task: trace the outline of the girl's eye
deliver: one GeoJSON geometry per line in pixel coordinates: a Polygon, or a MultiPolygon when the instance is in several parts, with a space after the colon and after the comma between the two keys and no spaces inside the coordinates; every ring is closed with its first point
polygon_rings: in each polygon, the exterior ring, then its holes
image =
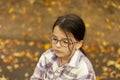
{"type": "Polygon", "coordinates": [[[63,40],[63,43],[69,44],[69,41],[67,40],[63,40]]]}
{"type": "Polygon", "coordinates": [[[52,40],[57,41],[59,39],[55,38],[52,38],[52,40]]]}

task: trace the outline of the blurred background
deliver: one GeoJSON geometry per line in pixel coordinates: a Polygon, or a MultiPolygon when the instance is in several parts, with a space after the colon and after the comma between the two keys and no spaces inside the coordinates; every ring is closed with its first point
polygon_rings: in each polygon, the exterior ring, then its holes
{"type": "Polygon", "coordinates": [[[46,50],[51,47],[50,42],[48,36],[51,31],[52,26],[57,17],[64,14],[70,13],[74,13],[78,15],[84,20],[87,30],[85,40],[85,44],[83,47],[88,57],[91,61],[93,64],[96,73],[97,79],[98,80],[120,80],[120,0],[0,0],[0,80],[29,80],[35,68],[37,62],[41,54],[46,50]]]}

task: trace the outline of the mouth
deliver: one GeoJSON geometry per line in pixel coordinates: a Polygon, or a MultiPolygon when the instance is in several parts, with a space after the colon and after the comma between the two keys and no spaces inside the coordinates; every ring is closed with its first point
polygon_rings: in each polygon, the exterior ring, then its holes
{"type": "Polygon", "coordinates": [[[61,53],[61,51],[59,50],[54,50],[55,53],[61,53]]]}

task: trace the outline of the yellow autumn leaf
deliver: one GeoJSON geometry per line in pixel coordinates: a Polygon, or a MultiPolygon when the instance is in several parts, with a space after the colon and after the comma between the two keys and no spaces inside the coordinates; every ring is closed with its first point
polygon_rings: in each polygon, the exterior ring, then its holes
{"type": "Polygon", "coordinates": [[[35,21],[35,18],[33,17],[32,16],[29,20],[31,24],[35,21]]]}
{"type": "Polygon", "coordinates": [[[27,31],[23,33],[24,38],[25,37],[29,36],[30,32],[28,31],[27,31]]]}
{"type": "Polygon", "coordinates": [[[27,73],[25,73],[24,76],[27,77],[30,75],[27,73]]]}
{"type": "Polygon", "coordinates": [[[112,2],[111,5],[116,8],[117,8],[117,5],[116,4],[112,2]]]}
{"type": "Polygon", "coordinates": [[[38,24],[39,23],[42,21],[41,17],[38,17],[37,20],[38,24]]]}
{"type": "Polygon", "coordinates": [[[98,36],[104,36],[105,35],[104,32],[96,31],[95,35],[96,34],[98,36]]]}
{"type": "Polygon", "coordinates": [[[39,58],[38,57],[34,57],[33,60],[37,62],[39,58]]]}
{"type": "Polygon", "coordinates": [[[120,73],[116,74],[115,78],[118,79],[120,78],[120,73]]]}
{"type": "Polygon", "coordinates": [[[103,65],[102,69],[104,72],[108,71],[108,67],[104,66],[103,65]]]}
{"type": "Polygon", "coordinates": [[[97,56],[93,53],[90,54],[90,55],[92,59],[95,59],[96,57],[97,56]]]}
{"type": "Polygon", "coordinates": [[[112,30],[112,26],[111,25],[107,25],[106,29],[107,27],[107,30],[112,30]]]}
{"type": "Polygon", "coordinates": [[[37,57],[41,54],[37,51],[37,53],[36,51],[34,55],[37,57]]]}
{"type": "Polygon", "coordinates": [[[10,72],[13,71],[13,67],[9,65],[8,64],[7,68],[10,72]]]}
{"type": "Polygon", "coordinates": [[[45,51],[46,50],[50,48],[52,46],[48,43],[47,42],[44,46],[45,51]]]}
{"type": "Polygon", "coordinates": [[[120,64],[120,58],[117,58],[116,61],[116,63],[120,64]]]}
{"type": "Polygon", "coordinates": [[[86,23],[85,25],[88,29],[90,26],[90,24],[86,23]]]}
{"type": "Polygon", "coordinates": [[[120,4],[117,8],[120,10],[120,4]]]}
{"type": "Polygon", "coordinates": [[[101,45],[100,48],[101,52],[104,52],[102,53],[106,52],[106,48],[105,50],[104,46],[101,45]]]}
{"type": "Polygon", "coordinates": [[[11,17],[12,20],[16,20],[16,15],[14,13],[11,17]]]}
{"type": "Polygon", "coordinates": [[[51,5],[55,5],[56,3],[57,2],[53,1],[52,0],[51,5]]]}
{"type": "Polygon", "coordinates": [[[38,42],[36,44],[37,48],[41,48],[42,46],[42,44],[38,42]]]}
{"type": "Polygon", "coordinates": [[[109,76],[109,73],[107,72],[103,72],[103,76],[109,76]]]}
{"type": "Polygon", "coordinates": [[[19,68],[19,64],[15,64],[13,65],[15,69],[18,69],[19,68]]]}
{"type": "Polygon", "coordinates": [[[3,59],[5,58],[5,55],[0,55],[0,58],[3,59]]]}
{"type": "Polygon", "coordinates": [[[9,15],[10,14],[14,12],[14,8],[10,8],[8,11],[9,15]]]}
{"type": "Polygon", "coordinates": [[[37,0],[29,0],[30,5],[31,4],[35,4],[33,3],[37,0]]]}
{"type": "Polygon", "coordinates": [[[9,63],[13,61],[15,59],[11,56],[13,55],[6,57],[8,58],[3,59],[4,63],[9,63]]]}
{"type": "Polygon", "coordinates": [[[18,58],[15,58],[13,62],[14,63],[18,63],[19,62],[18,58]]]}
{"type": "Polygon", "coordinates": [[[110,22],[109,18],[106,18],[105,20],[106,22],[110,22]]]}
{"type": "Polygon", "coordinates": [[[120,47],[117,51],[120,56],[120,47]]]}
{"type": "Polygon", "coordinates": [[[14,51],[13,56],[17,57],[21,57],[21,54],[19,52],[15,52],[14,51]]]}
{"type": "Polygon", "coordinates": [[[0,75],[0,80],[8,80],[7,77],[6,79],[4,75],[2,75],[1,77],[0,75]]]}
{"type": "Polygon", "coordinates": [[[112,71],[112,73],[111,71],[109,76],[112,78],[114,78],[116,74],[116,71],[112,71]]]}
{"type": "Polygon", "coordinates": [[[3,70],[2,67],[0,67],[0,74],[3,70]]]}
{"type": "Polygon", "coordinates": [[[116,63],[114,64],[117,69],[120,70],[120,64],[118,63],[116,63]]]}
{"type": "Polygon", "coordinates": [[[110,59],[107,63],[107,66],[110,66],[115,64],[115,61],[111,60],[110,59]]]}
{"type": "Polygon", "coordinates": [[[1,30],[2,26],[0,23],[0,28],[1,30]]]}
{"type": "Polygon", "coordinates": [[[116,68],[120,70],[120,58],[117,58],[114,65],[115,65],[116,68]]]}
{"type": "Polygon", "coordinates": [[[50,2],[52,2],[47,0],[46,0],[44,4],[47,6],[51,4],[50,2]]]}
{"type": "Polygon", "coordinates": [[[47,10],[48,12],[52,12],[52,8],[49,7],[47,10]]]}
{"type": "Polygon", "coordinates": [[[96,76],[96,80],[104,80],[102,76],[96,76]]]}
{"type": "Polygon", "coordinates": [[[107,41],[103,41],[102,45],[103,43],[103,46],[105,46],[109,45],[109,42],[107,41]]]}
{"type": "Polygon", "coordinates": [[[30,46],[32,46],[36,43],[34,41],[30,41],[28,44],[30,46]]]}
{"type": "Polygon", "coordinates": [[[26,56],[27,58],[32,59],[32,55],[28,52],[27,51],[26,56]]]}

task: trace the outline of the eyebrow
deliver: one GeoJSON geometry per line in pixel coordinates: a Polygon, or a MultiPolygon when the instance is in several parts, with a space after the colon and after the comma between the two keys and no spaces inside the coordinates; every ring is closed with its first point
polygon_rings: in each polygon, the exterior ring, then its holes
{"type": "MultiPolygon", "coordinates": [[[[61,39],[71,40],[69,39],[66,37],[67,38],[63,38],[61,39]]],[[[58,37],[54,34],[51,34],[55,37],[58,37]]]]}

